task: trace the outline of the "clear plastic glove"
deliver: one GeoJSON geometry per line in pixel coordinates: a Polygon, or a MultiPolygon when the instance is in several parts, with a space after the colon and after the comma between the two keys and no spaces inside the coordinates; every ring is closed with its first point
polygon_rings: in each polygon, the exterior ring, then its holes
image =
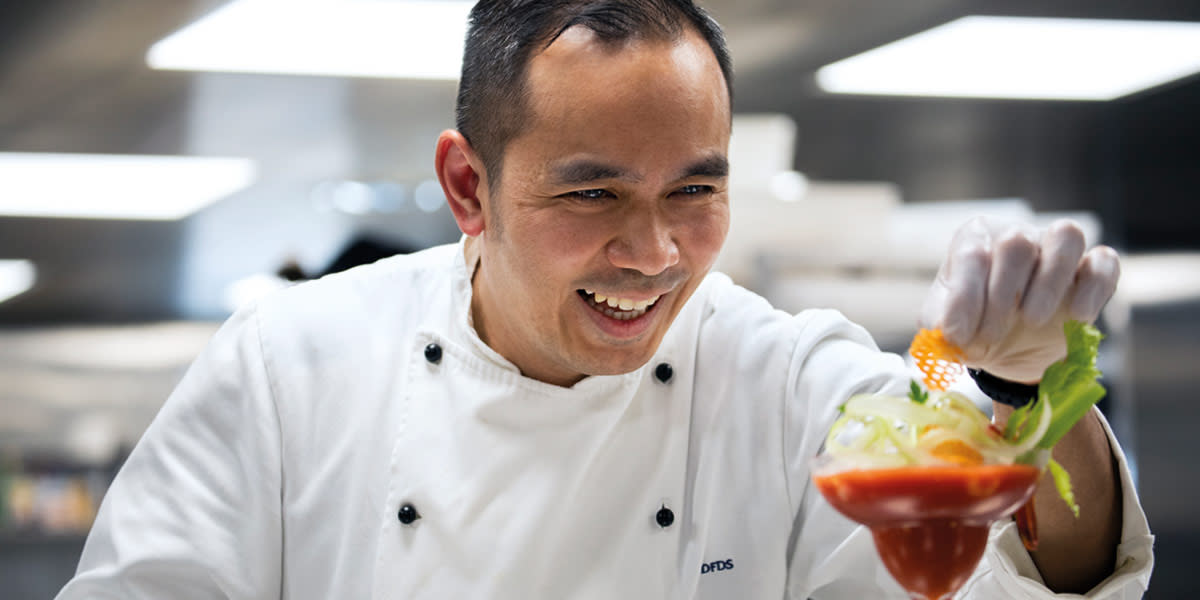
{"type": "Polygon", "coordinates": [[[976,218],[959,228],[923,307],[920,319],[921,327],[941,329],[948,340],[963,350],[967,366],[984,370],[1000,378],[1027,383],[1037,382],[1047,366],[1066,355],[1063,324],[1070,319],[1093,322],[1116,288],[1120,267],[1116,251],[1104,245],[1086,251],[1083,232],[1073,221],[1061,220],[1042,230],[1031,225],[976,218]]]}

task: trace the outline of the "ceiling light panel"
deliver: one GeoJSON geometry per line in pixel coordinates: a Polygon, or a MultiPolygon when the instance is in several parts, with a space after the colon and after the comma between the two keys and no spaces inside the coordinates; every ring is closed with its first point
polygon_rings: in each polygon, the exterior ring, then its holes
{"type": "Polygon", "coordinates": [[[456,1],[308,0],[236,0],[157,43],[148,51],[147,63],[155,69],[360,77],[456,80],[459,76],[468,16],[474,2],[456,1]]]}
{"type": "Polygon", "coordinates": [[[36,277],[36,270],[32,262],[28,260],[10,260],[0,260],[0,303],[1,303],[30,289],[34,284],[36,277]]]}
{"type": "Polygon", "coordinates": [[[253,160],[239,158],[127,155],[30,153],[0,153],[0,216],[152,220],[174,220],[183,218],[211,203],[247,187],[254,181],[256,169],[253,160]]]}
{"type": "Polygon", "coordinates": [[[817,82],[824,90],[836,93],[914,96],[1073,100],[1110,100],[1144,90],[1200,71],[1200,23],[1184,22],[969,16],[826,66],[818,71],[817,82]]]}

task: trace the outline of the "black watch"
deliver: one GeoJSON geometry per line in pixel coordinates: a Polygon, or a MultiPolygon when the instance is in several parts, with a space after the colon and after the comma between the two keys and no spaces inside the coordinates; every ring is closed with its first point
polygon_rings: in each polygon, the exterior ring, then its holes
{"type": "Polygon", "coordinates": [[[980,369],[966,369],[982,392],[994,401],[1017,408],[1023,407],[1038,399],[1038,386],[1005,380],[980,369]]]}

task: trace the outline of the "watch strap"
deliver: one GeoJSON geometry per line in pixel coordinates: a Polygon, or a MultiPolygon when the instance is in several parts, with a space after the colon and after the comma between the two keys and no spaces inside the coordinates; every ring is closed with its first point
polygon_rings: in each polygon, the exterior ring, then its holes
{"type": "Polygon", "coordinates": [[[983,370],[968,368],[968,372],[982,392],[994,401],[1011,406],[1015,408],[1020,408],[1035,401],[1038,396],[1038,385],[1025,384],[1002,379],[983,370]]]}

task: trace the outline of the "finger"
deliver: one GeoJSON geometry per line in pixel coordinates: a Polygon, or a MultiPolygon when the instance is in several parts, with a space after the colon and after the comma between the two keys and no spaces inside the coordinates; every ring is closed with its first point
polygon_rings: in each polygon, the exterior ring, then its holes
{"type": "Polygon", "coordinates": [[[1101,309],[1115,291],[1120,272],[1119,258],[1115,250],[1107,246],[1097,246],[1086,253],[1080,262],[1075,279],[1076,283],[1068,314],[1072,318],[1091,323],[1096,319],[1101,309]]]}
{"type": "Polygon", "coordinates": [[[959,346],[964,345],[973,338],[978,328],[984,305],[990,262],[989,243],[990,237],[984,223],[978,219],[974,219],[963,226],[956,232],[946,259],[939,271],[922,312],[922,322],[927,326],[941,328],[948,341],[959,346]]]}
{"type": "Polygon", "coordinates": [[[1043,237],[1037,265],[1021,307],[1023,318],[1029,324],[1036,327],[1045,324],[1057,311],[1075,280],[1075,273],[1081,262],[1086,242],[1082,229],[1074,222],[1060,219],[1050,226],[1043,237]]]}
{"type": "Polygon", "coordinates": [[[943,320],[945,312],[944,308],[947,301],[948,291],[945,285],[943,274],[944,265],[939,271],[922,306],[918,322],[918,327],[932,329],[939,328],[944,330],[943,320]]]}
{"type": "Polygon", "coordinates": [[[1039,256],[1036,230],[1029,226],[1009,228],[996,237],[992,249],[992,262],[988,280],[987,297],[976,341],[989,344],[1001,340],[1014,324],[1017,312],[1031,278],[1039,256]]]}

